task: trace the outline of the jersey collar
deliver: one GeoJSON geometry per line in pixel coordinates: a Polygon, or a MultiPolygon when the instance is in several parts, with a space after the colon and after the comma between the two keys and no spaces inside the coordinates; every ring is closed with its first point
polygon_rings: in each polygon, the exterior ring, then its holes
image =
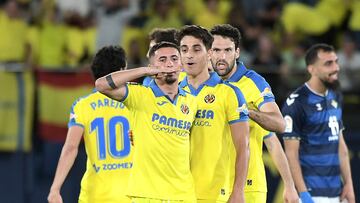
{"type": "Polygon", "coordinates": [[[207,80],[196,89],[190,84],[189,85],[187,76],[185,77],[183,81],[181,81],[179,85],[181,89],[185,87],[188,86],[191,93],[191,94],[196,95],[198,95],[204,86],[208,86],[213,87],[220,83],[222,83],[222,81],[221,79],[216,72],[211,72],[210,74],[210,78],[207,80]]]}
{"type": "Polygon", "coordinates": [[[237,62],[237,69],[231,77],[226,80],[227,81],[232,82],[236,82],[240,80],[245,73],[246,73],[247,69],[243,63],[244,62],[237,62]]]}
{"type": "MultiPolygon", "coordinates": [[[[204,82],[204,83],[199,86],[201,86],[205,85],[213,87],[220,83],[221,83],[221,79],[216,72],[211,72],[210,75],[209,79],[204,82]]],[[[188,82],[188,76],[187,76],[180,82],[179,86],[182,88],[186,86],[191,86],[188,82]]]]}
{"type": "MultiPolygon", "coordinates": [[[[163,93],[163,92],[158,86],[155,81],[156,80],[154,80],[150,82],[149,86],[152,90],[154,94],[156,97],[160,97],[163,96],[168,97],[167,95],[163,93]]],[[[186,96],[186,93],[179,85],[178,90],[178,95],[185,96],[186,96]]]]}

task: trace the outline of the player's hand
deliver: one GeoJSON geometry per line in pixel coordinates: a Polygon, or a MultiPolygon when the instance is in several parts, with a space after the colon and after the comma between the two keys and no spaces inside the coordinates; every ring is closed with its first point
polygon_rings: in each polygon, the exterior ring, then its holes
{"type": "Polygon", "coordinates": [[[284,202],[287,203],[299,203],[299,197],[296,190],[294,186],[288,186],[290,187],[285,187],[284,190],[283,194],[284,202]]]}
{"type": "Polygon", "coordinates": [[[353,188],[352,184],[345,184],[342,191],[340,198],[341,202],[342,201],[345,199],[346,199],[348,203],[355,203],[355,197],[353,188]]]}
{"type": "Polygon", "coordinates": [[[312,200],[311,194],[307,191],[303,191],[305,192],[301,192],[299,193],[300,197],[302,203],[314,203],[313,198],[312,200]]]}
{"type": "Polygon", "coordinates": [[[247,107],[249,110],[258,111],[259,111],[257,107],[253,102],[249,102],[248,104],[247,102],[247,107]]]}
{"type": "Polygon", "coordinates": [[[49,203],[63,203],[63,201],[59,191],[50,191],[49,195],[48,195],[47,199],[49,203]]]}
{"type": "Polygon", "coordinates": [[[156,78],[162,77],[166,74],[179,72],[180,71],[180,67],[160,67],[154,66],[151,66],[147,67],[147,75],[149,76],[153,76],[158,77],[156,78]]]}
{"type": "Polygon", "coordinates": [[[232,193],[229,198],[228,203],[245,203],[245,199],[244,194],[242,194],[239,192],[232,192],[232,193]]]}

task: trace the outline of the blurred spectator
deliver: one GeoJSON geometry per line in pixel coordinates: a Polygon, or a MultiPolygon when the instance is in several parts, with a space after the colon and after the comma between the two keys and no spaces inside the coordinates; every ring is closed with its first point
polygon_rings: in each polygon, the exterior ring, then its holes
{"type": "Polygon", "coordinates": [[[56,7],[48,8],[46,9],[44,4],[44,17],[41,23],[39,30],[39,61],[38,63],[41,69],[62,69],[65,64],[66,51],[66,26],[62,23],[59,11],[56,7]]]}
{"type": "Polygon", "coordinates": [[[348,26],[353,33],[354,33],[354,37],[357,47],[358,50],[360,50],[360,1],[352,1],[352,5],[350,6],[351,10],[351,15],[349,20],[349,24],[348,26]]]}
{"type": "Polygon", "coordinates": [[[280,65],[282,61],[277,49],[274,45],[273,42],[269,36],[265,33],[260,36],[258,40],[257,49],[255,57],[252,63],[258,67],[259,67],[259,71],[262,73],[269,73],[267,72],[274,73],[278,73],[280,69],[280,65]]]}
{"type": "Polygon", "coordinates": [[[139,4],[138,0],[102,0],[101,5],[97,10],[97,30],[96,49],[98,50],[104,46],[113,45],[122,45],[122,35],[125,26],[131,18],[137,14],[139,10],[139,4]]]}
{"type": "Polygon", "coordinates": [[[14,0],[8,0],[0,11],[0,37],[1,35],[0,44],[0,61],[5,62],[22,62],[27,61],[30,54],[30,49],[26,36],[27,38],[26,32],[27,34],[28,28],[26,22],[22,17],[22,12],[19,7],[19,4],[14,0]]]}
{"type": "Polygon", "coordinates": [[[341,47],[338,52],[337,54],[338,58],[338,62],[340,66],[340,72],[339,79],[341,86],[342,89],[346,91],[354,90],[360,87],[360,52],[356,50],[356,44],[353,38],[350,34],[346,33],[342,38],[341,47]]]}
{"type": "Polygon", "coordinates": [[[144,28],[145,33],[149,33],[152,29],[157,28],[169,28],[167,27],[180,28],[183,24],[183,23],[180,19],[177,11],[173,9],[173,4],[174,2],[170,0],[155,0],[152,6],[152,11],[153,11],[150,15],[148,21],[145,23],[144,28]]]}
{"type": "Polygon", "coordinates": [[[255,23],[259,22],[259,18],[265,7],[265,3],[269,0],[250,0],[252,1],[244,0],[239,0],[235,2],[237,3],[235,4],[240,4],[243,9],[242,8],[243,15],[244,15],[247,22],[252,24],[255,23]],[[238,3],[239,2],[241,3],[238,3]]]}
{"type": "Polygon", "coordinates": [[[288,89],[288,90],[292,90],[296,87],[303,83],[304,79],[304,77],[306,74],[306,66],[304,57],[305,55],[305,51],[307,48],[306,42],[302,42],[295,45],[289,49],[282,52],[281,57],[282,57],[281,72],[282,82],[283,80],[286,85],[288,89]]]}
{"type": "Polygon", "coordinates": [[[127,69],[129,69],[146,66],[147,65],[146,61],[143,56],[143,54],[141,48],[140,40],[136,38],[134,38],[130,41],[129,48],[129,52],[126,54],[128,55],[127,62],[128,62],[127,69]]]}
{"type": "Polygon", "coordinates": [[[257,48],[256,52],[255,57],[252,63],[255,67],[254,69],[264,77],[268,82],[272,88],[272,90],[275,95],[275,97],[281,101],[282,97],[285,97],[282,94],[282,84],[280,78],[280,65],[282,61],[279,53],[273,42],[267,33],[262,34],[258,40],[257,48]]]}
{"type": "Polygon", "coordinates": [[[266,1],[264,6],[265,6],[258,15],[260,15],[258,17],[260,22],[263,27],[270,31],[275,28],[276,25],[281,14],[281,10],[282,6],[278,0],[270,0],[266,1]]]}
{"type": "Polygon", "coordinates": [[[218,24],[222,24],[226,23],[226,19],[228,15],[230,8],[231,4],[227,1],[213,0],[203,0],[204,4],[204,6],[202,10],[196,15],[195,15],[193,23],[199,25],[200,25],[208,29],[210,29],[214,26],[218,24]]]}
{"type": "Polygon", "coordinates": [[[298,2],[288,3],[284,5],[282,14],[281,19],[283,25],[286,33],[286,38],[290,38],[292,42],[296,37],[300,35],[301,37],[308,36],[313,40],[313,43],[317,43],[322,42],[330,44],[334,44],[336,35],[336,31],[343,22],[347,11],[348,4],[342,0],[324,0],[319,2],[313,7],[298,2]]]}
{"type": "Polygon", "coordinates": [[[64,20],[65,20],[66,28],[66,56],[65,61],[67,66],[75,69],[86,61],[86,59],[90,58],[90,54],[86,48],[86,39],[85,35],[86,29],[86,22],[85,24],[86,18],[81,16],[79,13],[73,12],[68,12],[67,15],[64,20]]]}
{"type": "Polygon", "coordinates": [[[27,37],[28,27],[24,18],[24,12],[17,1],[13,0],[6,0],[0,8],[0,80],[1,82],[0,89],[0,178],[1,182],[0,187],[0,192],[1,202],[26,202],[30,197],[32,193],[33,183],[31,155],[32,151],[32,144],[34,108],[34,79],[29,65],[29,61],[31,53],[31,47],[27,37]]]}
{"type": "Polygon", "coordinates": [[[71,12],[78,13],[80,16],[85,17],[90,13],[91,7],[91,0],[55,0],[57,7],[59,8],[60,12],[65,14],[65,16],[67,12],[71,12]]]}

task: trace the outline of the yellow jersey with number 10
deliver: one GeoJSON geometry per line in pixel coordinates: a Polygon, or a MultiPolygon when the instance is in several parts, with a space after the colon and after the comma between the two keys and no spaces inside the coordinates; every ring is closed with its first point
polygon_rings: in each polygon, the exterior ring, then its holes
{"type": "Polygon", "coordinates": [[[95,92],[85,97],[78,99],[73,105],[71,109],[70,120],[68,124],[69,128],[75,125],[83,127],[84,131],[83,135],[84,139],[87,156],[87,164],[86,171],[81,182],[81,190],[79,198],[79,202],[107,202],[111,203],[120,202],[129,202],[130,200],[126,195],[129,175],[132,167],[132,151],[128,134],[130,126],[129,121],[130,116],[129,112],[122,103],[111,99],[98,92],[95,92]]]}

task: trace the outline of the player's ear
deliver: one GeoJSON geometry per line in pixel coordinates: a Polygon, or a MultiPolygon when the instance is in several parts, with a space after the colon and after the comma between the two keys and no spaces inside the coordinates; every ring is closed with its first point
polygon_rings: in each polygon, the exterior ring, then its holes
{"type": "Polygon", "coordinates": [[[309,65],[308,64],[307,69],[310,74],[313,74],[314,73],[314,69],[315,69],[314,65],[309,65]]]}
{"type": "Polygon", "coordinates": [[[238,48],[240,47],[236,48],[235,53],[235,57],[237,60],[240,56],[240,48],[238,48]]]}
{"type": "Polygon", "coordinates": [[[212,53],[212,49],[210,48],[207,52],[208,60],[212,59],[211,58],[212,53]]]}

